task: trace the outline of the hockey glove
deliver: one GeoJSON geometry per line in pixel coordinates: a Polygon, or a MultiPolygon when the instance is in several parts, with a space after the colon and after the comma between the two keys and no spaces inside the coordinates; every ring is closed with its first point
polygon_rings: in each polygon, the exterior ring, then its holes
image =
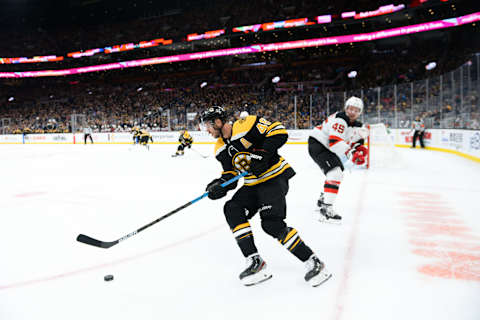
{"type": "Polygon", "coordinates": [[[258,177],[270,168],[269,167],[268,161],[270,157],[270,153],[263,149],[254,149],[252,155],[251,153],[250,171],[252,174],[258,177]]]}
{"type": "Polygon", "coordinates": [[[355,152],[354,153],[352,159],[351,159],[354,164],[359,165],[363,165],[365,162],[365,157],[362,152],[358,151],[357,151],[355,152]]]}
{"type": "Polygon", "coordinates": [[[208,198],[215,200],[219,199],[223,197],[227,194],[227,189],[221,186],[221,184],[225,182],[222,178],[218,178],[220,179],[215,179],[207,185],[206,190],[207,192],[208,190],[208,198]]]}
{"type": "Polygon", "coordinates": [[[365,163],[365,157],[366,157],[368,153],[368,149],[359,143],[353,143],[351,147],[346,153],[347,158],[357,165],[361,165],[365,163]]]}

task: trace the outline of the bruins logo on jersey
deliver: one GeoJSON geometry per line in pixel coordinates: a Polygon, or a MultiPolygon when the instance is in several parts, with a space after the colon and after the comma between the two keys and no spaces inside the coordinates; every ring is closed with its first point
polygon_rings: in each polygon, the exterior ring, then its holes
{"type": "Polygon", "coordinates": [[[248,171],[250,170],[251,158],[250,153],[246,152],[237,152],[232,158],[232,164],[234,168],[240,172],[248,171]]]}

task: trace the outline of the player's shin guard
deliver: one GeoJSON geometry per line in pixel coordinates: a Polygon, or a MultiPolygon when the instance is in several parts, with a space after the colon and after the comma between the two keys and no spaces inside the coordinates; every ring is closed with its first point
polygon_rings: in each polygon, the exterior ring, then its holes
{"type": "Polygon", "coordinates": [[[250,255],[255,254],[258,252],[254,242],[253,234],[249,222],[245,222],[235,226],[232,230],[234,236],[240,249],[245,257],[252,256],[250,255]]]}
{"type": "Polygon", "coordinates": [[[296,229],[287,226],[286,231],[282,237],[278,240],[283,246],[300,260],[304,262],[308,260],[313,253],[311,249],[306,245],[300,237],[296,229]]]}
{"type": "Polygon", "coordinates": [[[341,181],[333,180],[325,180],[324,187],[324,198],[323,202],[327,204],[332,204],[335,202],[338,192],[341,181]]]}
{"type": "Polygon", "coordinates": [[[335,202],[339,189],[341,182],[343,179],[343,173],[339,167],[337,167],[329,171],[326,175],[326,179],[324,185],[323,201],[320,206],[320,210],[319,221],[324,222],[341,223],[341,216],[336,213],[333,208],[333,203],[335,202]]]}
{"type": "Polygon", "coordinates": [[[333,204],[336,198],[340,184],[340,181],[332,180],[326,180],[324,187],[324,200],[322,205],[320,209],[319,221],[324,222],[341,223],[341,216],[336,213],[333,208],[333,204]]]}
{"type": "Polygon", "coordinates": [[[339,190],[340,185],[343,179],[343,174],[342,170],[338,167],[335,167],[335,168],[329,171],[326,175],[326,179],[324,185],[324,203],[328,205],[332,205],[335,201],[339,190]]]}

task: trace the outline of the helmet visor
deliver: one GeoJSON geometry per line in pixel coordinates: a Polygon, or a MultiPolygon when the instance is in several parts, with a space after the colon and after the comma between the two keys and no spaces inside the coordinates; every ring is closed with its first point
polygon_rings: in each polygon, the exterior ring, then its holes
{"type": "Polygon", "coordinates": [[[199,125],[201,131],[208,131],[209,128],[216,129],[215,126],[215,119],[211,119],[205,120],[202,119],[199,125]]]}

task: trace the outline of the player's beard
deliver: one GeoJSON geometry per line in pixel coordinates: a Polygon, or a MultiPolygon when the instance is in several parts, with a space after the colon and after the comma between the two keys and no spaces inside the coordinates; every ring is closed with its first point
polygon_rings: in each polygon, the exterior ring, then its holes
{"type": "Polygon", "coordinates": [[[221,129],[214,129],[214,130],[211,134],[213,137],[217,139],[218,138],[221,136],[221,129]]]}

